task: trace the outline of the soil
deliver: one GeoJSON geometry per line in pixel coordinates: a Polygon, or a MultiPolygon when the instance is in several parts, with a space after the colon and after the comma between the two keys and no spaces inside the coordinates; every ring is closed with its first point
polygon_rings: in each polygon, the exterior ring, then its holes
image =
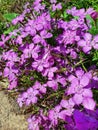
{"type": "MultiPolygon", "coordinates": [[[[16,101],[11,96],[9,99],[9,94],[4,90],[2,90],[2,88],[1,86],[0,92],[0,130],[28,130],[28,125],[26,119],[27,121],[26,117],[27,116],[23,114],[22,115],[21,110],[18,105],[16,101]]],[[[1,83],[0,81],[0,87],[1,85],[2,87],[1,83]]],[[[7,87],[7,84],[6,85],[7,87]]]]}

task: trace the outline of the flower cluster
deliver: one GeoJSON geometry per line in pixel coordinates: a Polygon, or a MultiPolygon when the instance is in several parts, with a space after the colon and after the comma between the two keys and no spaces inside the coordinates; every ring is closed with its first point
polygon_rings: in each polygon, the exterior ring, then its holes
{"type": "Polygon", "coordinates": [[[2,54],[1,59],[5,64],[1,71],[3,77],[8,78],[10,90],[14,89],[23,91],[19,95],[17,101],[20,107],[27,106],[35,106],[37,110],[28,120],[29,125],[28,130],[39,130],[41,129],[48,130],[52,129],[55,130],[59,128],[69,130],[87,130],[91,129],[96,130],[98,129],[98,117],[97,102],[94,98],[93,91],[94,90],[98,89],[98,85],[97,68],[84,64],[85,60],[89,63],[89,58],[93,50],[98,50],[98,35],[94,35],[90,34],[89,30],[92,26],[86,16],[97,17],[95,10],[91,8],[87,9],[88,10],[82,9],[78,10],[74,7],[71,9],[66,11],[67,13],[67,18],[66,22],[62,15],[56,16],[51,14],[51,10],[55,13],[61,13],[62,11],[66,12],[62,6],[62,3],[60,3],[55,0],[51,0],[45,4],[42,0],[35,0],[31,7],[28,2],[25,6],[23,13],[12,20],[12,25],[17,27],[14,31],[9,33],[8,36],[2,35],[0,43],[0,46],[3,50],[2,54]],[[31,86],[25,86],[23,80],[24,77],[30,78],[30,80],[24,81],[28,83],[31,82],[31,86]],[[51,6],[47,7],[49,3],[51,6]]]}

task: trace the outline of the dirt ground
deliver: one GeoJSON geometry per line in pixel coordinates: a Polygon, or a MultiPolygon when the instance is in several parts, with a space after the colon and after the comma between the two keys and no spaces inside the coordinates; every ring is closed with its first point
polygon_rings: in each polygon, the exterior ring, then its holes
{"type": "MultiPolygon", "coordinates": [[[[20,114],[20,110],[21,111],[18,105],[14,99],[10,98],[9,97],[7,93],[3,90],[0,89],[0,130],[28,130],[26,119],[26,116],[24,114],[20,114]]],[[[1,87],[1,83],[0,85],[1,87]]]]}

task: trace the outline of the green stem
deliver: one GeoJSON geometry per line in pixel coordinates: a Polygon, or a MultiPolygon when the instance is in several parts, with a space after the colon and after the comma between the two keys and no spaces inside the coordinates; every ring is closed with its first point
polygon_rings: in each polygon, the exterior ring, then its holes
{"type": "Polygon", "coordinates": [[[87,70],[83,63],[81,63],[83,68],[85,71],[86,73],[87,71],[87,70]]]}

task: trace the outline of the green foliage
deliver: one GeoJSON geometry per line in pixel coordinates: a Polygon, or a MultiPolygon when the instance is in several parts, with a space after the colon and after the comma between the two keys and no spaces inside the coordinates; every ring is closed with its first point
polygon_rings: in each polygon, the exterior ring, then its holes
{"type": "Polygon", "coordinates": [[[14,13],[7,13],[3,15],[2,14],[2,18],[4,19],[0,20],[0,34],[8,34],[14,30],[15,28],[15,27],[11,25],[8,29],[6,26],[6,24],[11,22],[18,14],[14,13]]]}
{"type": "Polygon", "coordinates": [[[92,7],[96,10],[98,11],[98,0],[67,0],[66,7],[69,8],[73,7],[74,6],[78,8],[78,9],[83,8],[88,9],[86,8],[92,7]]]}
{"type": "Polygon", "coordinates": [[[15,2],[15,0],[1,0],[0,3],[0,13],[2,13],[2,14],[10,12],[11,5],[12,6],[13,6],[15,2]]]}
{"type": "Polygon", "coordinates": [[[92,27],[90,28],[89,32],[93,35],[94,35],[98,34],[98,19],[94,20],[93,20],[89,14],[88,16],[87,14],[86,19],[90,20],[90,23],[92,27]]]}
{"type": "Polygon", "coordinates": [[[61,14],[61,19],[62,17],[65,21],[67,19],[68,15],[66,12],[65,10],[63,14],[61,14]]]}
{"type": "Polygon", "coordinates": [[[94,62],[98,67],[98,50],[96,50],[93,55],[92,62],[94,62]]]}
{"type": "Polygon", "coordinates": [[[14,13],[7,13],[3,15],[4,19],[8,21],[9,22],[10,22],[16,17],[17,17],[18,14],[14,13]]]}
{"type": "Polygon", "coordinates": [[[14,19],[18,14],[19,13],[21,13],[23,9],[23,5],[24,6],[26,2],[31,2],[32,4],[33,0],[0,0],[0,35],[3,34],[8,34],[12,31],[14,30],[12,29],[16,29],[15,28],[11,26],[8,28],[6,28],[6,23],[11,22],[13,18],[14,19]]]}
{"type": "Polygon", "coordinates": [[[98,34],[98,27],[97,29],[94,25],[89,31],[90,33],[94,35],[98,34]]]}
{"type": "Polygon", "coordinates": [[[24,3],[30,2],[31,3],[35,0],[0,0],[0,13],[2,14],[15,12],[16,13],[21,13],[23,10],[23,6],[26,4],[24,3]]]}
{"type": "Polygon", "coordinates": [[[4,31],[3,34],[8,34],[14,30],[16,28],[12,26],[11,27],[4,31]]]}
{"type": "Polygon", "coordinates": [[[0,34],[2,34],[5,29],[5,24],[1,22],[0,23],[0,34]]]}

